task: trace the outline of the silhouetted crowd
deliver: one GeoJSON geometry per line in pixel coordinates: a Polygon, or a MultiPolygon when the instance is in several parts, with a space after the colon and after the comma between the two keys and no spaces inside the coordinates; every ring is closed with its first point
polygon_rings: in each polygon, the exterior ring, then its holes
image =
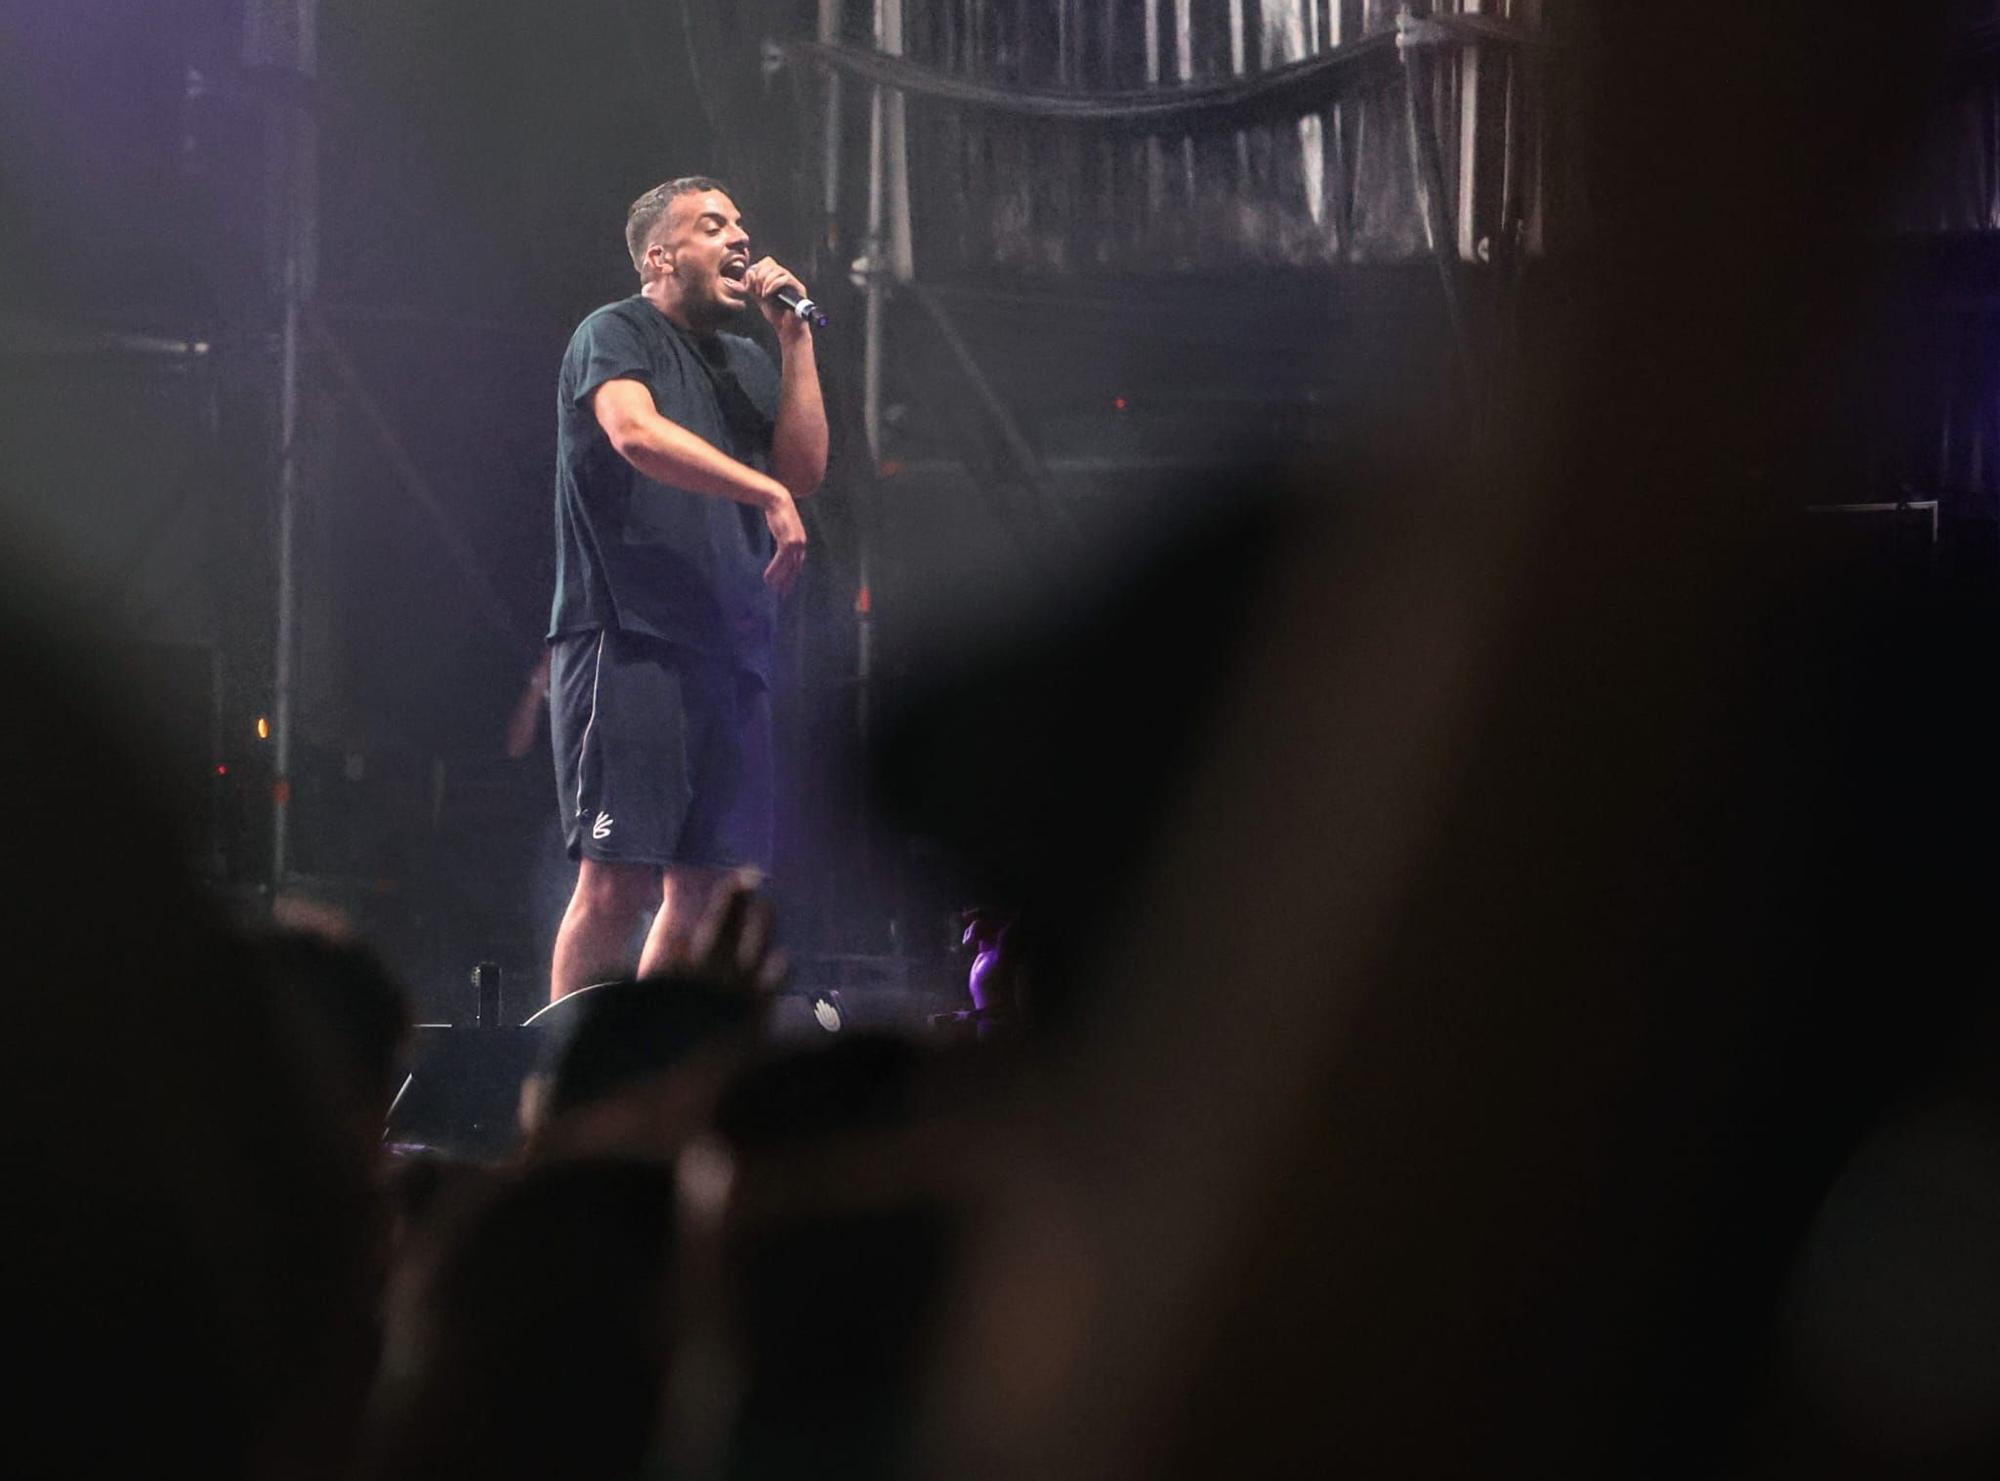
{"type": "Polygon", "coordinates": [[[59,1437],[62,1452],[17,1474],[119,1475],[178,1460],[207,1475],[360,1477],[888,1474],[897,1471],[969,1200],[957,1167],[977,1102],[1001,1095],[996,1045],[968,1075],[949,1044],[853,1031],[788,1048],[762,1038],[766,1007],[755,987],[774,939],[768,904],[741,885],[720,896],[680,974],[586,989],[523,1089],[519,1150],[488,1162],[385,1141],[386,1116],[411,1060],[409,1001],[369,949],[325,920],[235,929],[188,879],[107,711],[30,671],[9,675],[48,701],[8,733],[10,775],[45,775],[50,845],[9,906],[12,930],[47,929],[29,958],[78,966],[22,996],[8,1083],[23,1159],[10,1169],[10,1329],[24,1362],[22,1444],[59,1437]],[[117,919],[108,927],[55,908],[74,882],[117,919]],[[113,830],[121,840],[115,879],[98,850],[113,830]]]}

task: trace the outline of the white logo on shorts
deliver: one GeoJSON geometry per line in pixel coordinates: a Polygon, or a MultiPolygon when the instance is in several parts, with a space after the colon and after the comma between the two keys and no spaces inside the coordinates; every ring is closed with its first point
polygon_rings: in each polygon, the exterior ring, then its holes
{"type": "Polygon", "coordinates": [[[591,832],[593,839],[601,840],[608,837],[613,825],[613,820],[608,813],[600,811],[593,825],[591,832]]]}

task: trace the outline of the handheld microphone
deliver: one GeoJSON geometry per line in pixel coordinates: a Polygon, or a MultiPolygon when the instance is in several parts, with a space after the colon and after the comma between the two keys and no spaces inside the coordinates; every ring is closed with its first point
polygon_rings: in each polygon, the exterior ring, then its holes
{"type": "Polygon", "coordinates": [[[814,301],[799,294],[789,287],[781,286],[770,294],[769,298],[783,305],[799,318],[816,328],[824,329],[827,325],[827,316],[814,301]]]}

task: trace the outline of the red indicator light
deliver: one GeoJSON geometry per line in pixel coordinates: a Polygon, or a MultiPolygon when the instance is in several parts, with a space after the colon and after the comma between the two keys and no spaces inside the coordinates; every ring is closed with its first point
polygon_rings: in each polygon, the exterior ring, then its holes
{"type": "Polygon", "coordinates": [[[216,776],[227,776],[229,767],[225,764],[218,764],[215,769],[216,776]]]}
{"type": "Polygon", "coordinates": [[[855,605],[855,612],[865,615],[872,612],[872,595],[869,587],[864,585],[860,588],[855,605]]]}
{"type": "Polygon", "coordinates": [[[1115,409],[1119,411],[1126,411],[1129,407],[1128,399],[1121,395],[1114,398],[1113,403],[1115,409]]]}

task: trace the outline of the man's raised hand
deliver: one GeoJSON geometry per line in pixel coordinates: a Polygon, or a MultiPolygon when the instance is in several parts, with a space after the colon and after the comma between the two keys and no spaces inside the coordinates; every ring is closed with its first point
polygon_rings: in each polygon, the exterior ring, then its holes
{"type": "Polygon", "coordinates": [[[716,884],[690,937],[678,969],[699,976],[715,984],[762,995],[777,991],[790,974],[790,958],[776,943],[775,914],[767,898],[758,892],[761,877],[756,870],[739,870],[716,884]]]}
{"type": "Polygon", "coordinates": [[[772,258],[765,256],[747,269],[743,280],[746,288],[754,297],[768,322],[776,329],[785,329],[788,325],[796,331],[806,326],[792,310],[770,296],[781,287],[789,287],[802,298],[811,297],[802,281],[772,258]]]}

